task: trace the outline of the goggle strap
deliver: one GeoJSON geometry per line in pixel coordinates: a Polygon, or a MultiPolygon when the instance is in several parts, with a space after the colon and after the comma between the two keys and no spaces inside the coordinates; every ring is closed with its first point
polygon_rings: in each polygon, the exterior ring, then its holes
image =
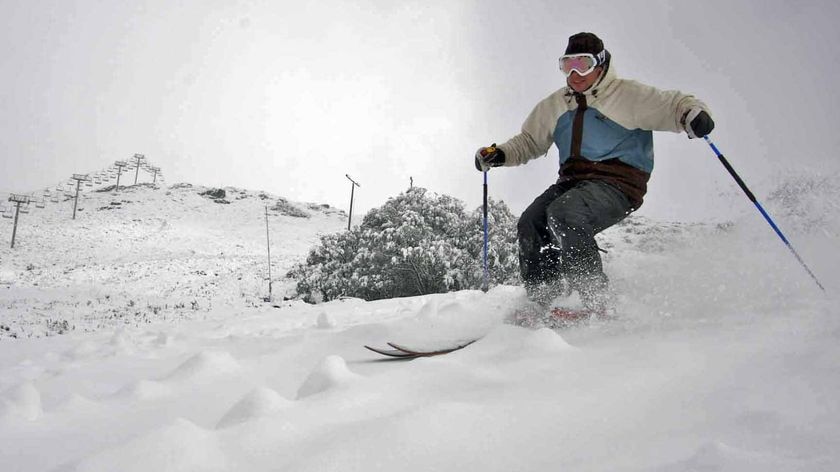
{"type": "Polygon", "coordinates": [[[596,66],[598,66],[603,65],[606,61],[606,49],[604,49],[598,53],[595,57],[597,62],[596,66]]]}

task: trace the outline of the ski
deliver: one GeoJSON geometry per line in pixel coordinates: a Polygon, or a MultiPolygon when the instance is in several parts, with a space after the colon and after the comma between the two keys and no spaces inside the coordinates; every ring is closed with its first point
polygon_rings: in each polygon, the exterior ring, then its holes
{"type": "Polygon", "coordinates": [[[436,349],[421,349],[411,348],[398,344],[390,342],[386,343],[394,349],[380,349],[365,345],[364,347],[381,355],[401,359],[412,359],[422,357],[430,357],[447,354],[456,351],[460,350],[474,343],[478,339],[474,339],[464,343],[460,343],[448,348],[436,349]]]}
{"type": "Polygon", "coordinates": [[[447,354],[464,348],[476,342],[479,339],[475,339],[459,344],[452,347],[434,350],[421,350],[405,347],[405,346],[389,342],[387,344],[395,349],[418,356],[425,357],[447,354]]]}
{"type": "Polygon", "coordinates": [[[395,349],[381,349],[365,345],[364,347],[369,350],[378,354],[392,358],[397,359],[412,359],[420,356],[413,354],[401,350],[395,349]]]}
{"type": "MultiPolygon", "coordinates": [[[[534,329],[544,328],[557,329],[567,329],[594,321],[603,321],[615,318],[605,313],[586,310],[556,307],[540,315],[517,313],[508,322],[518,326],[534,329]]],[[[463,349],[479,339],[474,339],[464,342],[458,343],[450,347],[434,349],[420,349],[406,346],[402,344],[391,342],[385,343],[392,349],[375,347],[364,345],[366,349],[381,355],[394,359],[403,359],[408,360],[423,357],[430,357],[443,355],[463,349]]]]}

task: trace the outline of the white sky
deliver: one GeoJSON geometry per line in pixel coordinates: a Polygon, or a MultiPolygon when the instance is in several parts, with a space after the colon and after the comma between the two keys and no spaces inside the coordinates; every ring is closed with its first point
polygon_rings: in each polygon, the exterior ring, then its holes
{"type": "MultiPolygon", "coordinates": [[[[257,1],[20,1],[2,1],[0,73],[0,191],[33,191],[141,152],[162,169],[168,181],[266,190],[294,200],[324,202],[347,210],[350,201],[346,172],[363,185],[356,193],[356,211],[366,211],[408,187],[411,176],[417,185],[461,198],[471,206],[481,205],[481,175],[472,168],[475,148],[515,135],[532,106],[565,82],[556,65],[569,34],[591,30],[603,38],[620,76],[692,93],[709,103],[718,126],[712,136],[760,199],[787,173],[836,171],[840,134],[832,114],[840,104],[837,89],[840,2],[832,1],[612,1],[563,2],[326,0],[315,2],[257,1]]],[[[661,132],[656,135],[656,167],[642,214],[684,219],[718,215],[742,197],[705,143],[661,132]]],[[[494,170],[490,176],[490,195],[506,201],[517,214],[557,177],[557,153],[553,148],[547,157],[523,167],[494,170]]]]}

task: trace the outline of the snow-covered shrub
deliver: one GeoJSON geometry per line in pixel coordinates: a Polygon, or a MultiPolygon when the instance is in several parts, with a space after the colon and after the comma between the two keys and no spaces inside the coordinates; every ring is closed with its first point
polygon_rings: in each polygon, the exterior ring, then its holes
{"type": "MultiPolygon", "coordinates": [[[[483,224],[481,208],[468,213],[462,202],[449,196],[430,194],[426,189],[415,187],[397,197],[390,199],[381,207],[370,211],[358,227],[346,232],[323,236],[319,244],[311,250],[306,261],[291,271],[289,275],[297,279],[297,293],[309,301],[325,301],[347,296],[370,300],[480,288],[483,280],[483,224]]],[[[518,276],[515,218],[504,203],[491,201],[489,214],[490,228],[489,263],[491,284],[516,283],[518,276]]]]}
{"type": "Polygon", "coordinates": [[[810,233],[819,232],[835,235],[840,233],[840,220],[837,216],[840,212],[840,185],[838,181],[839,174],[835,172],[818,175],[809,174],[793,175],[784,175],[766,199],[767,208],[783,228],[792,232],[810,233]]]}
{"type": "Polygon", "coordinates": [[[207,197],[213,199],[224,199],[226,196],[226,190],[219,188],[215,188],[213,189],[209,189],[205,191],[199,193],[199,195],[207,197]]]}
{"type": "Polygon", "coordinates": [[[278,198],[274,206],[268,208],[271,210],[287,216],[299,218],[310,218],[311,215],[305,211],[290,203],[284,198],[278,198]]]}

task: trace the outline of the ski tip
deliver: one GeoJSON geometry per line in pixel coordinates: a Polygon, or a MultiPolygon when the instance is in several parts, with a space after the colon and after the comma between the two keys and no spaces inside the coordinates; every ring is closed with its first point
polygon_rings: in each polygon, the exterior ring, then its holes
{"type": "Polygon", "coordinates": [[[397,350],[415,355],[419,357],[428,357],[450,353],[464,348],[472,344],[478,340],[476,339],[458,343],[451,347],[427,350],[422,350],[410,348],[400,344],[389,342],[387,344],[397,350]]]}
{"type": "Polygon", "coordinates": [[[410,348],[396,343],[390,342],[386,343],[393,349],[382,349],[366,345],[363,346],[369,350],[378,354],[392,358],[399,359],[412,359],[422,357],[431,357],[450,353],[464,348],[476,342],[478,338],[456,344],[449,348],[425,349],[427,350],[410,348]]]}
{"type": "Polygon", "coordinates": [[[409,359],[417,357],[415,354],[408,353],[404,351],[397,349],[382,349],[364,345],[364,348],[381,355],[397,359],[409,359]]]}

